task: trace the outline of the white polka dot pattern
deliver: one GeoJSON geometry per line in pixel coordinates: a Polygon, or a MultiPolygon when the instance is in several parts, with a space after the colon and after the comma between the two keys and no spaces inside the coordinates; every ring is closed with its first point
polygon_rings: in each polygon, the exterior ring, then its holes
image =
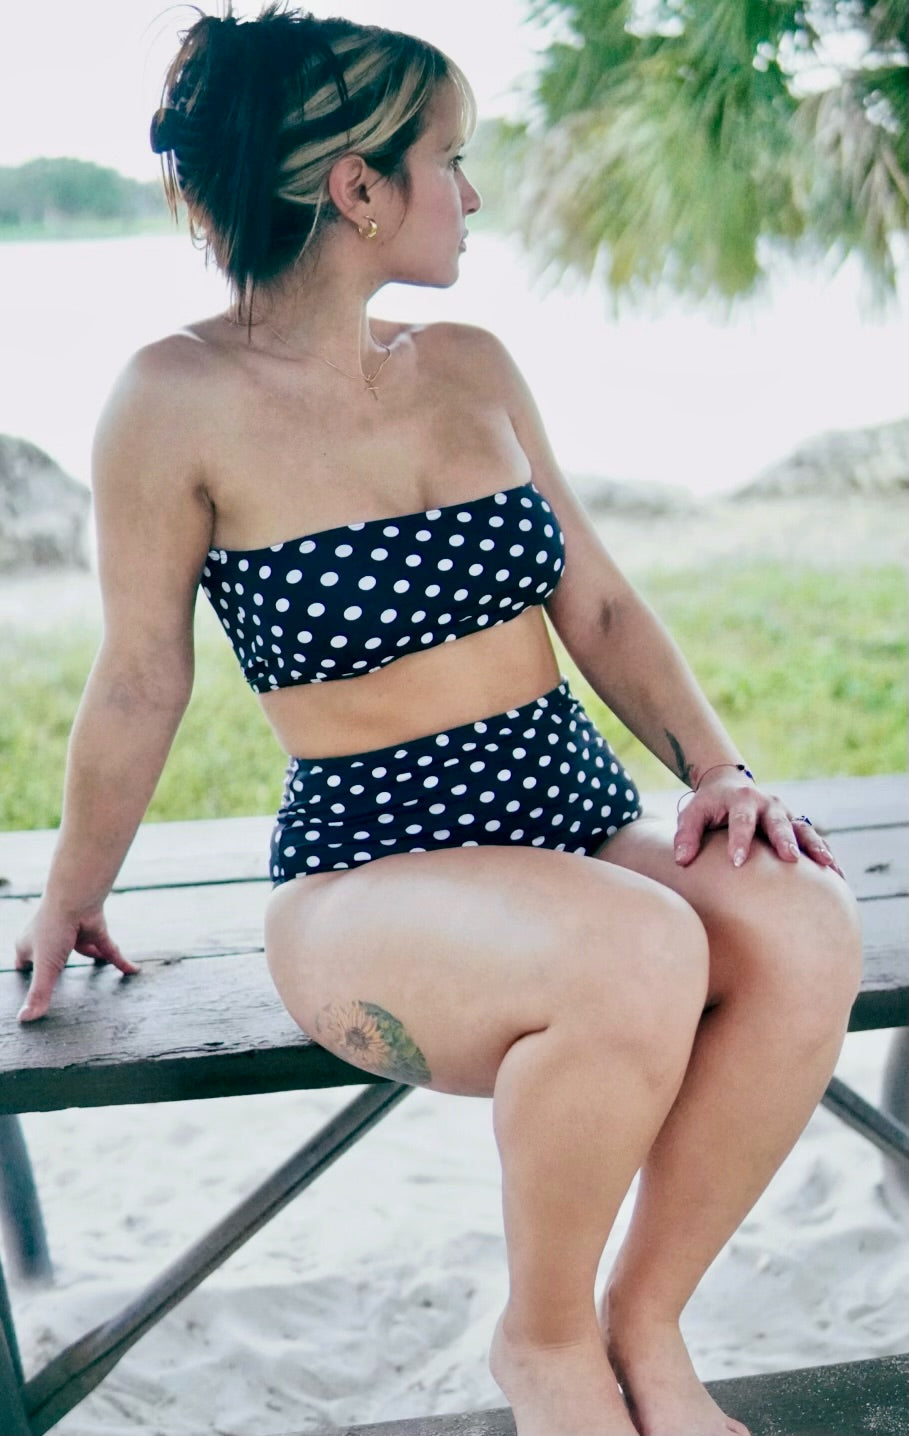
{"type": "Polygon", "coordinates": [[[398,852],[423,852],[444,847],[522,844],[586,855],[641,813],[635,785],[564,679],[557,687],[537,699],[505,713],[389,747],[352,756],[289,760],[281,808],[272,835],[270,869],[275,884],[313,872],[349,868],[398,852]]]}
{"type": "Polygon", "coordinates": [[[380,669],[395,659],[507,621],[550,598],[564,570],[564,539],[552,509],[531,481],[471,501],[389,519],[371,520],[328,529],[256,550],[213,549],[208,553],[200,582],[233,645],[248,682],[255,691],[357,676],[380,669]]]}

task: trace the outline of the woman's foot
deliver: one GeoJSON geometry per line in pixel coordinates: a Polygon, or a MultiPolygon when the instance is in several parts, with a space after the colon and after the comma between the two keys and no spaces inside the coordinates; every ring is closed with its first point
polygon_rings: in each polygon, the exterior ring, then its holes
{"type": "Polygon", "coordinates": [[[618,1312],[616,1303],[604,1297],[599,1317],[602,1340],[612,1367],[620,1383],[637,1431],[643,1436],[678,1436],[682,1431],[688,1436],[750,1436],[748,1428],[722,1411],[697,1377],[677,1323],[647,1321],[618,1312]]]}
{"type": "Polygon", "coordinates": [[[637,1436],[594,1325],[590,1338],[560,1346],[545,1346],[523,1341],[509,1331],[507,1307],[497,1322],[490,1349],[489,1368],[512,1408],[517,1436],[637,1436]]]}

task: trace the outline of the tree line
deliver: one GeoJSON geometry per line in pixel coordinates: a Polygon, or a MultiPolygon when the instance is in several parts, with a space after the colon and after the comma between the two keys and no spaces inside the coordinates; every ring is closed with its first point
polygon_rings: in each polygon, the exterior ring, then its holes
{"type": "Polygon", "coordinates": [[[56,229],[73,220],[86,220],[138,222],[167,215],[160,180],[144,182],[124,176],[114,169],[74,158],[37,158],[15,167],[0,167],[0,230],[45,228],[56,229]]]}

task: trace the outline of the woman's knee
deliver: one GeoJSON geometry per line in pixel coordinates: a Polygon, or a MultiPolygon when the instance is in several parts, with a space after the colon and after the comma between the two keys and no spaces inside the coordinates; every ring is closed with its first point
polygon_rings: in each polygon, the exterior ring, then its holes
{"type": "Polygon", "coordinates": [[[706,1002],[709,964],[707,933],[695,910],[677,894],[648,879],[629,874],[623,903],[601,914],[597,941],[587,946],[593,960],[578,965],[564,986],[559,1016],[598,1030],[600,1040],[633,1052],[638,1064],[658,1081],[687,1059],[706,1002]]]}
{"type": "Polygon", "coordinates": [[[845,882],[831,871],[802,858],[796,866],[769,867],[764,881],[754,884],[745,901],[739,901],[736,912],[725,928],[726,953],[724,983],[729,988],[767,994],[776,1001],[780,1021],[791,1023],[794,1038],[808,1045],[829,1040],[831,1032],[841,1034],[862,981],[862,941],[857,902],[845,882]]]}

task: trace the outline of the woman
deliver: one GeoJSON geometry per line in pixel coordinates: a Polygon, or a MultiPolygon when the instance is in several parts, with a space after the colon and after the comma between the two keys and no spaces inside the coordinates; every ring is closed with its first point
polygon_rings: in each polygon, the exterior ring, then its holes
{"type": "Polygon", "coordinates": [[[189,30],[168,75],[151,139],[166,158],[169,200],[181,197],[234,290],[232,307],[143,348],[127,363],[98,424],[93,466],[106,632],[73,729],[61,832],[42,904],[17,953],[34,974],[22,1020],[41,1017],[71,949],[135,972],[108,934],[101,907],[148,803],[191,689],[193,608],[198,584],[208,593],[290,764],[272,845],[266,952],[279,995],[300,1026],[335,1053],[369,1071],[448,1093],[491,1096],[500,1160],[511,1293],[494,1332],[489,1366],[513,1408],[519,1436],[726,1436],[746,1429],[718,1409],[696,1377],[679,1332],[679,1316],[701,1276],[753,1204],[803,1129],[833,1070],[860,973],[855,907],[823,840],[757,785],[663,628],[616,568],[558,469],[530,394],[501,343],[480,328],[368,320],[366,302],[389,281],[450,287],[479,198],[460,166],[472,109],[468,84],[447,57],[412,37],[270,7],[254,22],[203,18],[189,30]],[[693,792],[674,829],[640,816],[636,789],[558,673],[543,608],[593,688],[693,792]],[[593,1303],[595,1273],[618,1207],[640,1168],[638,1205],[599,1311],[593,1303]]]}

